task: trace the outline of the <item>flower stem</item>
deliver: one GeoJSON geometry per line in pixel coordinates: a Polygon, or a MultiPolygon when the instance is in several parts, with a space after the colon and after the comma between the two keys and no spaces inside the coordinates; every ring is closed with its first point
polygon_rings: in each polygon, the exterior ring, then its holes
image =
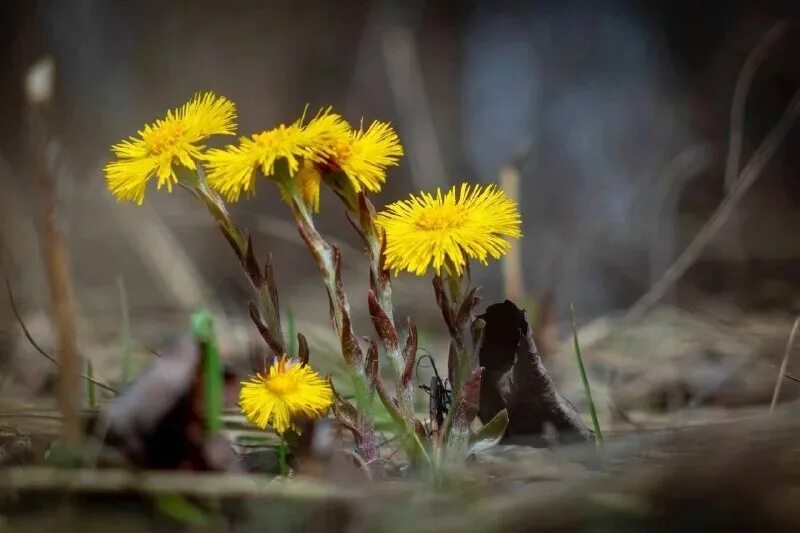
{"type": "MultiPolygon", "coordinates": [[[[204,204],[211,215],[217,222],[220,229],[236,255],[252,287],[259,319],[265,326],[271,336],[279,346],[273,348],[273,351],[285,352],[285,347],[281,325],[276,291],[271,291],[267,272],[262,273],[255,260],[251,246],[245,234],[238,228],[227,209],[221,196],[207,184],[204,167],[198,160],[196,164],[196,172],[195,179],[189,188],[198,199],[204,204]]],[[[276,352],[276,357],[283,354],[276,352]]]]}
{"type": "Polygon", "coordinates": [[[393,374],[398,395],[398,407],[408,429],[413,432],[415,427],[414,392],[414,383],[404,375],[408,357],[416,358],[416,354],[405,354],[398,341],[397,329],[394,318],[391,279],[389,273],[382,263],[383,233],[375,222],[376,215],[374,207],[365,194],[359,194],[359,215],[362,234],[367,245],[367,249],[370,266],[372,286],[378,305],[386,316],[390,326],[394,331],[393,338],[388,342],[382,338],[393,374]]]}
{"type": "MultiPolygon", "coordinates": [[[[339,250],[325,241],[316,228],[311,214],[294,179],[290,174],[285,161],[279,161],[275,166],[275,178],[281,194],[290,206],[299,232],[310,251],[318,267],[330,301],[334,328],[340,342],[343,357],[352,371],[354,378],[368,390],[369,384],[365,367],[365,358],[352,327],[348,299],[342,283],[340,265],[341,260],[339,250]]],[[[378,451],[374,436],[374,428],[366,411],[367,405],[357,405],[356,439],[358,452],[366,462],[378,457],[378,451]]]]}

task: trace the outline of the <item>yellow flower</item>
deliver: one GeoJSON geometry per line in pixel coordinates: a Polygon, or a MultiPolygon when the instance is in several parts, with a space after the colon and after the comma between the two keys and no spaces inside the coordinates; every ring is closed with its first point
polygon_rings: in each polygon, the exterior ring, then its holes
{"type": "Polygon", "coordinates": [[[349,178],[356,192],[366,189],[372,192],[379,192],[386,179],[386,168],[390,166],[396,166],[400,158],[404,153],[397,134],[386,122],[374,121],[365,132],[362,126],[358,131],[352,130],[348,136],[339,140],[334,146],[334,150],[328,162],[333,169],[343,171],[349,178]]]}
{"type": "MultiPolygon", "coordinates": [[[[304,160],[320,159],[332,151],[332,147],[339,139],[346,138],[350,128],[347,122],[329,109],[321,110],[307,125],[303,125],[303,118],[289,125],[282,124],[275,128],[254,134],[249,137],[241,137],[239,145],[230,145],[223,149],[211,150],[204,157],[208,164],[208,183],[230,201],[237,201],[243,192],[253,194],[255,188],[256,170],[260,169],[263,174],[268,177],[274,175],[276,162],[282,158],[286,161],[291,175],[296,175],[304,160]]],[[[316,193],[318,198],[319,183],[316,184],[316,193]]]]}
{"type": "Polygon", "coordinates": [[[299,185],[302,198],[307,205],[315,212],[319,212],[320,187],[322,179],[321,171],[312,163],[304,163],[295,175],[295,178],[299,185]]]}
{"type": "Polygon", "coordinates": [[[109,190],[119,200],[135,201],[140,206],[143,202],[147,183],[153,175],[157,177],[158,189],[165,185],[170,192],[177,179],[174,166],[179,164],[192,170],[196,168],[195,160],[201,156],[204,149],[200,142],[213,134],[233,134],[235,130],[236,112],[235,104],[226,98],[217,96],[211,92],[199,94],[179,108],[168,111],[165,117],[145,126],[138,133],[138,137],[132,137],[112,146],[112,150],[117,156],[116,160],[108,163],[104,168],[109,190]]]}
{"type": "Polygon", "coordinates": [[[303,365],[298,361],[289,361],[285,355],[277,359],[270,368],[262,374],[257,374],[249,380],[242,383],[240,394],[240,407],[249,421],[263,429],[270,425],[281,435],[289,429],[296,429],[295,421],[300,417],[307,419],[314,419],[322,416],[332,403],[333,395],[330,383],[307,365],[303,365]]]}
{"type": "Polygon", "coordinates": [[[519,238],[521,221],[517,206],[502,190],[492,185],[486,186],[462,184],[459,190],[456,186],[443,195],[441,190],[437,190],[436,196],[424,192],[418,197],[411,195],[409,200],[394,202],[378,215],[377,222],[386,231],[386,266],[396,273],[402,269],[423,276],[431,264],[438,275],[444,267],[453,274],[461,275],[469,258],[477,259],[485,264],[488,256],[498,259],[511,247],[507,237],[519,238]]]}

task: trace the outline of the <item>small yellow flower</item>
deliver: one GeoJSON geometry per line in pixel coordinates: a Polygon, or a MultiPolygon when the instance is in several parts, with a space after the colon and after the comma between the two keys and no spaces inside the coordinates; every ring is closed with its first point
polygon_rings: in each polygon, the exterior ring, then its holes
{"type": "Polygon", "coordinates": [[[270,368],[262,374],[257,374],[249,380],[242,383],[240,394],[240,406],[248,421],[263,429],[270,425],[281,435],[289,429],[297,429],[295,423],[299,418],[312,419],[321,417],[332,403],[333,393],[329,382],[308,366],[296,361],[287,360],[285,355],[277,359],[270,368]]]}
{"type": "Polygon", "coordinates": [[[211,92],[199,94],[179,108],[168,111],[165,117],[145,126],[138,133],[138,137],[132,137],[112,146],[112,150],[117,156],[116,160],[108,163],[104,168],[109,190],[120,201],[127,200],[142,205],[147,184],[151,177],[157,176],[158,189],[165,185],[170,192],[177,179],[174,166],[179,164],[192,170],[196,168],[195,160],[201,156],[204,149],[200,142],[213,134],[233,134],[235,130],[236,112],[235,104],[223,97],[219,97],[211,92]]]}
{"type": "MultiPolygon", "coordinates": [[[[296,175],[304,160],[320,159],[332,151],[332,147],[339,139],[346,138],[350,128],[347,122],[339,115],[326,108],[307,124],[303,126],[303,118],[289,125],[282,124],[275,128],[245,137],[241,137],[239,145],[230,145],[223,149],[211,150],[203,157],[207,162],[209,184],[230,201],[237,201],[243,193],[254,194],[257,168],[267,177],[274,175],[276,162],[281,159],[286,160],[290,174],[296,175]]],[[[319,184],[317,182],[316,191],[318,199],[319,184]]]]}
{"type": "Polygon", "coordinates": [[[519,238],[521,221],[517,206],[502,190],[492,185],[486,186],[462,184],[460,188],[454,187],[444,194],[438,189],[435,196],[424,192],[418,197],[411,195],[409,200],[394,202],[378,215],[377,222],[386,231],[386,266],[396,273],[402,269],[423,276],[431,264],[438,275],[443,266],[455,275],[461,275],[469,258],[477,259],[485,264],[488,256],[498,259],[511,248],[507,237],[519,238]]]}
{"type": "Polygon", "coordinates": [[[374,121],[365,132],[362,126],[358,131],[354,130],[346,137],[341,139],[334,145],[332,155],[327,162],[335,170],[342,170],[348,177],[357,193],[364,189],[373,192],[379,192],[386,179],[386,168],[390,166],[396,166],[404,151],[397,134],[387,122],[374,121]]]}

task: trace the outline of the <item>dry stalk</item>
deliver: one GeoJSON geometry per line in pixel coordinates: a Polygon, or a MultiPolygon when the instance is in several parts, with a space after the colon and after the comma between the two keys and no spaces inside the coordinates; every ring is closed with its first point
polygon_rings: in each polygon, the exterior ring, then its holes
{"type": "Polygon", "coordinates": [[[635,320],[651,309],[674,284],[695,262],[729,219],[743,197],[761,175],[764,169],[781,144],[791,128],[797,115],[800,114],[800,89],[795,94],[778,122],[762,142],[740,174],[735,183],[709,219],[686,248],[660,278],[628,311],[625,318],[629,320],[635,320]]]}
{"type": "Polygon", "coordinates": [[[800,316],[795,320],[789,336],[780,368],[772,396],[770,407],[770,412],[774,411],[777,403],[782,386],[783,380],[786,374],[786,370],[791,353],[795,340],[796,335],[800,326],[800,316]]]}
{"type": "Polygon", "coordinates": [[[47,161],[46,150],[50,142],[49,126],[46,115],[52,93],[54,64],[46,58],[33,66],[28,75],[27,93],[29,108],[29,116],[32,134],[31,145],[41,205],[41,241],[51,305],[51,318],[56,333],[57,351],[60,370],[59,374],[58,401],[63,418],[62,425],[62,439],[67,446],[78,446],[81,441],[81,431],[78,407],[79,383],[78,379],[79,367],[77,351],[76,312],[73,287],[70,275],[69,256],[61,231],[56,210],[55,186],[51,168],[47,161]]]}

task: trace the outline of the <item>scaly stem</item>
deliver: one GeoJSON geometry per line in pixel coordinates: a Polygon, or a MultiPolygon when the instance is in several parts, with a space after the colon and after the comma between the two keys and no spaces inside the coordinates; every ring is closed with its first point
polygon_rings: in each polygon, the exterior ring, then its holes
{"type": "MultiPolygon", "coordinates": [[[[357,382],[356,387],[363,386],[365,390],[369,390],[369,381],[366,374],[365,359],[351,324],[349,302],[341,281],[340,258],[338,249],[326,242],[314,225],[313,218],[294,179],[290,175],[285,161],[280,161],[276,163],[275,180],[284,199],[290,206],[299,232],[316,262],[330,301],[334,328],[341,344],[342,354],[351,370],[354,378],[357,382]]],[[[378,452],[374,434],[374,428],[363,405],[356,405],[357,451],[366,462],[378,457],[378,452]]]]}
{"type": "MultiPolygon", "coordinates": [[[[398,341],[397,328],[394,318],[391,280],[388,272],[382,263],[383,234],[375,223],[375,208],[365,194],[360,196],[360,217],[362,234],[366,242],[371,274],[372,286],[378,305],[386,316],[395,333],[391,342],[387,342],[383,339],[388,359],[392,370],[398,397],[398,407],[408,429],[414,432],[415,424],[414,395],[414,383],[408,376],[404,376],[407,364],[406,357],[398,341]]],[[[415,358],[415,353],[410,355],[415,358]]]]}
{"type": "Polygon", "coordinates": [[[207,184],[204,168],[200,162],[196,162],[197,168],[196,181],[192,183],[190,189],[195,195],[206,207],[219,226],[224,235],[237,256],[245,272],[253,290],[257,310],[260,318],[272,336],[281,346],[285,346],[281,327],[278,303],[270,291],[269,285],[260,271],[255,272],[248,265],[248,257],[252,257],[252,250],[249,250],[249,243],[246,237],[233,220],[220,195],[207,184]]]}

